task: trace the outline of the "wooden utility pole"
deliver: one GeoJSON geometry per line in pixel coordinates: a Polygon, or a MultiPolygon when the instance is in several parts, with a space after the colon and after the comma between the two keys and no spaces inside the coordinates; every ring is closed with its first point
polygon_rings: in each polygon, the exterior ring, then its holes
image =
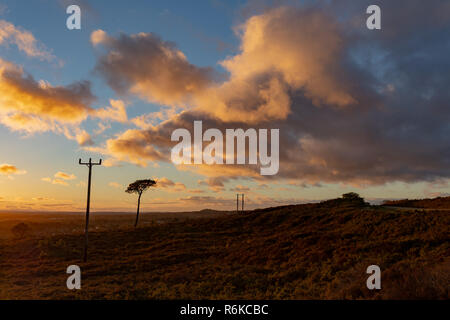
{"type": "Polygon", "coordinates": [[[84,252],[83,261],[85,262],[87,261],[88,241],[88,228],[89,224],[90,204],[91,184],[92,170],[92,166],[99,165],[103,164],[101,158],[98,163],[93,163],[91,158],[90,158],[88,163],[83,163],[81,159],[79,159],[79,165],[84,165],[88,166],[89,170],[88,179],[87,202],[86,214],[85,233],[85,241],[84,252]]]}
{"type": "Polygon", "coordinates": [[[244,194],[236,194],[237,196],[237,200],[236,204],[237,208],[236,212],[238,215],[239,211],[239,196],[242,196],[241,211],[242,213],[244,210],[244,194]]]}
{"type": "Polygon", "coordinates": [[[236,212],[238,215],[239,211],[239,194],[237,194],[237,201],[236,206],[237,204],[237,210],[236,212]]]}

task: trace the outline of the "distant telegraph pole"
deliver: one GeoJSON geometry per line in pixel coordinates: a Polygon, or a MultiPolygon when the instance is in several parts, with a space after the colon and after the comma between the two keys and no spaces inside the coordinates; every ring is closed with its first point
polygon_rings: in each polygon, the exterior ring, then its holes
{"type": "Polygon", "coordinates": [[[239,194],[237,194],[237,200],[236,204],[237,208],[236,212],[238,215],[239,211],[239,194]]]}
{"type": "Polygon", "coordinates": [[[244,210],[244,194],[236,194],[237,198],[237,200],[236,204],[237,208],[236,213],[239,213],[239,196],[243,197],[242,198],[241,209],[242,213],[244,210]]]}
{"type": "Polygon", "coordinates": [[[84,165],[88,166],[89,170],[88,179],[87,203],[86,213],[85,234],[85,239],[84,254],[83,261],[85,262],[87,261],[88,241],[88,228],[89,224],[90,204],[91,184],[92,171],[92,167],[96,165],[100,165],[102,164],[102,160],[100,159],[98,163],[93,163],[91,158],[90,158],[88,163],[83,163],[81,159],[79,159],[79,165],[84,165]]]}

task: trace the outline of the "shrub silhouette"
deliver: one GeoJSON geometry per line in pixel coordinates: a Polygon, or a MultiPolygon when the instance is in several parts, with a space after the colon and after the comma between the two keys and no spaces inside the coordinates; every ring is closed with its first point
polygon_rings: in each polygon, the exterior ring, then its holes
{"type": "Polygon", "coordinates": [[[342,198],[348,200],[358,200],[362,199],[359,194],[352,192],[348,193],[346,193],[342,195],[342,198]]]}
{"type": "Polygon", "coordinates": [[[346,193],[342,195],[342,200],[346,202],[353,204],[351,205],[361,206],[365,206],[370,205],[364,201],[364,198],[363,198],[358,194],[354,192],[349,192],[351,193],[346,193]]]}
{"type": "Polygon", "coordinates": [[[21,239],[25,238],[29,233],[30,233],[31,229],[27,224],[23,223],[19,223],[12,228],[11,231],[16,238],[21,239]]]}
{"type": "Polygon", "coordinates": [[[343,194],[341,198],[333,199],[320,202],[323,206],[334,207],[364,207],[369,205],[369,203],[365,202],[363,198],[358,194],[353,192],[349,192],[351,193],[347,193],[343,194]]]}

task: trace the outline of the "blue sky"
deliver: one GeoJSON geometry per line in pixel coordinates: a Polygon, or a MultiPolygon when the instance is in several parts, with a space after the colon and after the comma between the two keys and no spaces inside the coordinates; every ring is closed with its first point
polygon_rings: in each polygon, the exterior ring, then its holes
{"type": "MultiPolygon", "coordinates": [[[[335,134],[327,132],[324,123],[316,123],[325,130],[298,131],[288,122],[306,114],[318,119],[343,118],[337,127],[372,128],[371,132],[360,133],[360,137],[373,137],[374,148],[381,150],[372,156],[382,160],[387,145],[395,150],[396,141],[388,141],[385,128],[362,118],[384,119],[389,114],[388,123],[403,119],[397,127],[411,128],[410,114],[393,114],[401,109],[395,106],[407,100],[401,91],[402,77],[412,75],[417,56],[398,56],[404,43],[417,50],[424,44],[420,66],[424,78],[432,76],[433,64],[428,55],[433,46],[441,47],[439,43],[449,25],[444,13],[441,24],[429,22],[421,39],[399,30],[424,30],[420,25],[411,26],[406,18],[399,18],[398,25],[387,25],[393,29],[374,34],[360,26],[354,27],[354,22],[365,18],[365,13],[348,9],[349,18],[341,11],[351,6],[348,1],[343,1],[333,17],[342,28],[323,28],[344,42],[332,49],[341,53],[330,62],[324,57],[330,68],[343,68],[343,79],[331,74],[312,75],[310,80],[298,84],[296,73],[284,70],[282,65],[270,60],[272,48],[287,46],[286,57],[303,57],[314,45],[315,33],[327,36],[310,24],[302,25],[300,19],[308,20],[309,11],[302,11],[303,1],[294,2],[293,9],[281,12],[294,22],[285,27],[289,39],[310,39],[309,43],[297,46],[272,39],[271,26],[261,30],[263,36],[255,40],[269,42],[267,68],[258,66],[258,76],[278,78],[277,72],[283,75],[290,101],[290,116],[272,118],[269,125],[278,125],[286,136],[284,150],[291,149],[309,160],[289,173],[296,157],[285,159],[280,175],[272,179],[255,179],[244,173],[209,175],[200,171],[180,169],[168,162],[145,157],[146,168],[121,158],[113,167],[95,167],[94,210],[132,211],[135,199],[123,192],[127,184],[139,178],[152,177],[168,182],[167,186],[153,191],[144,202],[144,210],[190,210],[208,207],[233,209],[236,192],[247,193],[249,207],[260,207],[285,203],[313,201],[335,197],[345,192],[355,191],[374,201],[391,198],[416,198],[449,194],[448,171],[427,163],[426,150],[438,151],[446,147],[439,143],[449,128],[444,124],[436,124],[436,135],[427,137],[425,125],[405,137],[408,141],[417,140],[416,134],[426,133],[416,153],[386,160],[394,165],[367,165],[372,162],[357,152],[351,160],[356,164],[343,163],[344,155],[330,154],[320,147],[327,145],[330,151],[332,138],[336,136],[336,145],[341,145],[341,130],[335,134]],[[310,87],[315,79],[326,79],[324,83],[344,83],[353,97],[358,97],[359,110],[369,108],[371,113],[344,117],[351,109],[335,109],[330,92],[341,90],[341,86],[332,86],[329,92],[314,98],[319,89],[310,87]],[[429,149],[427,138],[436,140],[435,149],[429,149]],[[297,102],[299,95],[310,101],[311,105],[297,102]],[[319,98],[330,105],[313,106],[319,98]],[[389,80],[392,75],[398,76],[400,84],[389,80]],[[411,171],[403,173],[402,161],[411,160],[403,165],[411,171]],[[317,174],[319,162],[327,164],[317,174]],[[362,178],[359,167],[368,167],[362,178]],[[392,113],[380,114],[378,107],[392,113]],[[346,171],[355,167],[354,174],[346,171]],[[369,60],[373,64],[364,69],[369,60]]],[[[270,5],[263,11],[255,2],[235,1],[100,1],[78,2],[82,11],[82,30],[66,29],[66,1],[34,0],[28,2],[0,0],[0,19],[33,36],[39,48],[51,55],[52,59],[41,59],[27,55],[12,43],[0,43],[0,57],[18,66],[37,81],[44,80],[54,86],[66,87],[78,81],[89,80],[91,93],[97,98],[88,106],[93,109],[108,108],[111,99],[124,101],[128,119],[168,109],[163,102],[151,101],[131,92],[124,94],[109,86],[103,74],[96,69],[99,60],[110,53],[113,49],[93,47],[91,36],[94,31],[103,29],[113,40],[122,34],[128,37],[142,32],[156,34],[165,42],[171,42],[197,71],[209,67],[222,76],[222,82],[232,86],[240,73],[220,64],[221,60],[239,66],[234,58],[247,55],[260,60],[260,55],[248,53],[242,44],[249,44],[253,36],[249,21],[267,21],[278,31],[275,18],[278,5],[270,5]],[[239,35],[237,26],[244,26],[239,35]]],[[[76,211],[84,207],[86,169],[77,165],[77,158],[107,159],[116,156],[106,149],[107,141],[117,139],[128,130],[142,130],[129,122],[102,121],[94,117],[88,117],[72,130],[82,130],[89,134],[96,145],[81,145],[55,129],[27,132],[0,125],[0,148],[2,152],[0,163],[14,165],[20,173],[0,175],[0,210],[43,210],[76,211]],[[77,177],[54,184],[58,171],[77,177]],[[109,127],[97,135],[99,123],[109,127]]],[[[267,84],[253,75],[239,81],[262,88],[267,84]]],[[[206,120],[214,116],[218,127],[226,127],[227,120],[204,110],[206,120]]],[[[330,15],[330,5],[325,0],[312,9],[330,15]]],[[[443,97],[437,89],[430,99],[436,106],[443,97]]],[[[176,109],[178,114],[188,117],[194,107],[176,109]]],[[[417,111],[426,108],[429,102],[417,100],[417,111]]],[[[166,125],[157,120],[155,134],[163,131],[166,125]]],[[[423,11],[439,9],[440,2],[433,2],[423,11]]],[[[356,142],[355,149],[368,145],[365,140],[356,142]]],[[[233,114],[232,100],[225,100],[228,110],[233,114]]],[[[390,15],[398,9],[394,5],[385,19],[390,24],[390,15]]],[[[393,136],[399,137],[409,131],[394,131],[393,136]]],[[[412,92],[418,91],[407,82],[404,87],[412,92]]],[[[298,66],[299,73],[308,68],[308,64],[298,66]]],[[[440,165],[448,160],[441,151],[440,165]]],[[[250,113],[243,113],[243,125],[250,124],[244,118],[250,113]]],[[[173,119],[165,118],[168,128],[173,119]]],[[[213,84],[219,93],[221,84],[213,84]]],[[[328,45],[325,41],[323,50],[329,50],[328,45]]],[[[317,47],[323,42],[317,37],[317,47]]],[[[248,62],[241,66],[244,71],[248,62]]],[[[284,56],[274,59],[282,61],[284,56]]]]}

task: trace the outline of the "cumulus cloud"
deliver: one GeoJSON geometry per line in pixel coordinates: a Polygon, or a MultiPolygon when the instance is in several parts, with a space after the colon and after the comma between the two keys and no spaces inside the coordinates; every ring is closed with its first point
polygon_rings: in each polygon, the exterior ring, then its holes
{"type": "Polygon", "coordinates": [[[31,134],[31,133],[48,131],[52,129],[52,125],[47,121],[43,120],[37,116],[27,114],[19,113],[12,113],[8,114],[3,114],[0,120],[1,123],[13,131],[22,131],[31,134]]]}
{"type": "MultiPolygon", "coordinates": [[[[0,123],[13,131],[18,131],[30,135],[34,133],[51,131],[61,134],[72,140],[77,141],[80,146],[92,146],[94,142],[90,134],[84,130],[80,128],[80,124],[89,117],[96,118],[106,121],[128,122],[124,101],[110,99],[110,107],[94,109],[90,106],[96,98],[92,95],[89,81],[80,81],[67,86],[55,86],[44,80],[37,81],[20,66],[0,58],[0,108],[0,123]]],[[[28,55],[44,59],[49,59],[53,57],[38,42],[31,33],[16,27],[8,22],[0,20],[0,45],[13,42],[28,55]]]]}
{"type": "Polygon", "coordinates": [[[7,164],[3,163],[5,164],[0,164],[0,174],[3,175],[10,176],[17,175],[21,175],[26,174],[26,171],[24,170],[19,170],[16,166],[9,164],[7,164]]]}
{"type": "Polygon", "coordinates": [[[92,146],[94,143],[90,134],[81,128],[80,124],[89,117],[110,121],[117,121],[122,122],[127,121],[127,117],[124,103],[119,100],[110,100],[111,106],[94,110],[91,106],[95,98],[91,92],[89,81],[82,81],[66,86],[54,86],[43,80],[37,81],[20,67],[0,58],[0,89],[2,93],[0,97],[0,123],[13,131],[21,132],[30,135],[34,133],[51,131],[63,135],[71,140],[77,141],[80,146],[92,146]]]}
{"type": "Polygon", "coordinates": [[[93,112],[93,116],[97,117],[104,120],[110,120],[124,123],[128,121],[128,115],[127,117],[126,107],[125,103],[121,100],[116,100],[112,99],[111,98],[110,103],[111,106],[105,108],[97,109],[93,112]]]}
{"type": "Polygon", "coordinates": [[[94,145],[94,142],[90,134],[84,130],[80,130],[75,136],[75,139],[73,140],[76,140],[80,146],[90,146],[94,145]]]}
{"type": "Polygon", "coordinates": [[[196,94],[210,85],[215,76],[212,68],[204,68],[195,66],[188,62],[186,57],[173,43],[164,41],[154,34],[150,33],[142,33],[131,35],[122,34],[116,38],[109,36],[102,30],[96,30],[91,35],[91,43],[95,46],[103,46],[107,53],[99,58],[96,69],[107,81],[110,86],[120,94],[133,93],[148,101],[173,106],[181,106],[189,101],[189,97],[196,94]]]}
{"type": "Polygon", "coordinates": [[[342,54],[345,39],[340,31],[338,23],[329,15],[320,11],[294,9],[286,7],[271,10],[264,14],[251,17],[239,28],[241,42],[240,53],[221,62],[221,65],[229,71],[230,79],[218,87],[211,88],[197,97],[196,102],[201,110],[208,110],[223,121],[232,122],[237,118],[252,122],[257,122],[284,119],[292,112],[292,91],[300,91],[317,106],[347,107],[357,103],[357,96],[352,85],[337,58],[342,54]]]}
{"type": "Polygon", "coordinates": [[[62,179],[57,178],[53,179],[48,177],[45,177],[41,179],[42,181],[50,183],[56,185],[68,186],[69,184],[65,181],[62,179]]]}
{"type": "MultiPolygon", "coordinates": [[[[67,86],[55,86],[44,80],[37,81],[20,66],[0,58],[0,107],[0,123],[13,131],[18,131],[30,135],[37,132],[52,131],[64,135],[69,139],[75,140],[82,146],[92,145],[93,141],[88,133],[80,128],[79,124],[89,116],[103,118],[107,117],[106,113],[110,114],[109,118],[115,120],[119,117],[124,118],[119,104],[117,104],[108,109],[94,110],[90,107],[95,98],[91,92],[89,81],[80,81],[67,86]]],[[[0,19],[0,44],[15,44],[22,51],[31,57],[36,57],[43,60],[51,60],[55,57],[29,32],[6,21],[0,19]]]]}
{"type": "Polygon", "coordinates": [[[70,184],[66,181],[75,180],[76,178],[77,177],[73,174],[70,174],[60,171],[54,174],[54,178],[46,177],[45,177],[41,179],[42,181],[50,183],[56,185],[68,186],[70,184]]]}
{"type": "Polygon", "coordinates": [[[160,188],[164,189],[166,191],[177,192],[186,190],[186,186],[182,183],[178,182],[175,182],[165,177],[157,179],[156,178],[157,183],[157,187],[160,188]]]}
{"type": "Polygon", "coordinates": [[[109,159],[105,159],[102,163],[103,166],[106,167],[115,167],[120,166],[119,162],[121,162],[116,159],[112,158],[107,158],[109,159]]]}
{"type": "Polygon", "coordinates": [[[0,106],[1,122],[13,130],[32,132],[35,131],[45,131],[49,130],[62,131],[62,125],[67,124],[77,124],[86,118],[91,111],[90,104],[94,99],[88,82],[79,82],[66,87],[58,86],[53,86],[46,82],[42,81],[37,81],[31,76],[27,74],[19,67],[11,63],[0,58],[0,90],[2,93],[0,96],[0,106]]]}
{"type": "Polygon", "coordinates": [[[53,86],[46,82],[42,81],[37,82],[29,75],[25,74],[21,68],[0,58],[0,87],[2,94],[0,97],[0,110],[5,111],[40,116],[46,119],[56,119],[62,122],[78,122],[85,119],[90,108],[89,105],[94,99],[88,82],[82,82],[76,83],[67,87],[53,86]]]}
{"type": "Polygon", "coordinates": [[[68,183],[62,179],[53,179],[52,182],[52,184],[66,186],[68,186],[68,183]]]}
{"type": "Polygon", "coordinates": [[[58,171],[60,172],[55,173],[54,177],[57,178],[65,180],[72,180],[76,179],[76,176],[73,174],[69,174],[64,172],[58,171]]]}
{"type": "Polygon", "coordinates": [[[51,60],[55,58],[45,47],[44,45],[38,42],[31,32],[27,31],[15,26],[11,23],[4,20],[0,20],[0,45],[9,44],[15,44],[20,51],[24,52],[27,56],[34,57],[38,58],[42,60],[51,60]]]}
{"type": "Polygon", "coordinates": [[[148,143],[148,140],[150,140],[151,132],[130,129],[114,138],[107,140],[105,149],[100,151],[104,153],[112,155],[116,159],[122,161],[128,161],[141,166],[147,166],[148,161],[155,160],[168,160],[167,155],[148,143]]]}
{"type": "Polygon", "coordinates": [[[225,186],[224,185],[225,181],[226,183],[228,179],[220,177],[215,177],[211,178],[208,178],[204,180],[199,180],[198,183],[201,186],[208,186],[212,191],[217,192],[223,191],[225,186]]]}
{"type": "Polygon", "coordinates": [[[172,118],[176,115],[176,111],[174,109],[170,108],[171,109],[165,109],[146,114],[141,115],[131,119],[131,122],[137,127],[141,129],[149,129],[151,128],[158,123],[168,120],[172,118]]]}
{"type": "MultiPolygon", "coordinates": [[[[192,130],[193,120],[203,120],[203,129],[217,128],[223,131],[227,128],[280,128],[280,171],[276,177],[260,177],[257,166],[216,166],[199,165],[188,167],[207,177],[201,184],[214,185],[209,179],[227,179],[244,177],[258,180],[280,178],[314,185],[321,182],[337,183],[341,182],[362,185],[401,181],[407,182],[428,181],[450,177],[450,150],[448,142],[450,114],[448,110],[450,74],[442,72],[450,67],[450,47],[446,36],[450,28],[450,7],[441,1],[430,1],[412,9],[413,17],[398,19],[389,32],[368,32],[361,23],[361,11],[346,11],[353,2],[323,2],[318,5],[274,8],[250,18],[238,29],[241,40],[240,52],[220,62],[229,73],[228,79],[219,83],[210,80],[202,89],[188,92],[176,90],[169,101],[155,98],[162,88],[146,87],[147,93],[160,103],[182,104],[189,100],[189,108],[159,124],[140,129],[129,130],[106,142],[105,151],[113,157],[142,165],[149,161],[169,161],[172,131],[179,127],[192,130]],[[436,19],[419,19],[423,12],[431,12],[436,19]]],[[[99,59],[98,69],[115,82],[109,84],[118,90],[121,86],[132,93],[142,96],[142,92],[130,89],[146,82],[147,73],[136,79],[128,75],[128,65],[148,55],[149,51],[133,44],[135,39],[149,35],[122,36],[116,39],[99,32],[93,42],[104,44],[110,51],[99,59]],[[131,47],[126,64],[123,47],[131,47]],[[116,64],[115,51],[120,53],[116,64]]],[[[391,1],[382,3],[384,13],[390,15],[401,10],[391,1]]],[[[183,78],[185,68],[171,68],[171,77],[177,78],[176,72],[183,78]]],[[[158,38],[157,43],[166,43],[158,38]]]]}

